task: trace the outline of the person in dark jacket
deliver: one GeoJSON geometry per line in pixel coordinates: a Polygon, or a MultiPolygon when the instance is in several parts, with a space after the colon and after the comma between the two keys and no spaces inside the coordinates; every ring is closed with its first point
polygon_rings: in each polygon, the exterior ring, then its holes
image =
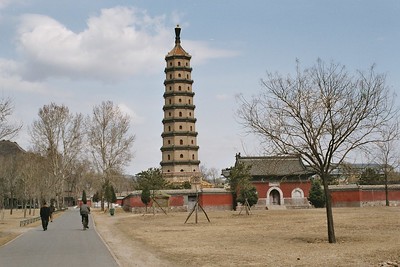
{"type": "Polygon", "coordinates": [[[51,204],[49,208],[50,208],[50,220],[52,223],[53,219],[53,213],[55,212],[55,208],[54,204],[51,204]]]}
{"type": "Polygon", "coordinates": [[[88,206],[86,201],[83,201],[83,203],[80,207],[80,214],[82,218],[82,224],[85,218],[87,220],[87,224],[86,228],[84,225],[84,229],[87,228],[89,228],[89,221],[90,207],[88,206]]]}
{"type": "Polygon", "coordinates": [[[48,207],[46,202],[44,202],[42,207],[40,209],[40,215],[42,223],[43,229],[45,231],[47,230],[48,222],[49,224],[50,212],[50,208],[48,207]]]}

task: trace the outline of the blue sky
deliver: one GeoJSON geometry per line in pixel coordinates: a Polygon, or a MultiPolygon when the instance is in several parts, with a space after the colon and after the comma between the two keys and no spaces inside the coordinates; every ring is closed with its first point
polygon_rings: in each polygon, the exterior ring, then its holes
{"type": "Polygon", "coordinates": [[[237,106],[235,95],[240,94],[250,97],[261,90],[260,81],[267,71],[285,74],[294,72],[296,59],[305,67],[315,63],[318,58],[343,64],[351,71],[368,69],[374,63],[378,72],[387,74],[387,84],[395,91],[400,92],[400,1],[358,1],[352,0],[322,1],[286,0],[222,1],[211,0],[193,1],[121,1],[101,0],[91,1],[59,0],[0,0],[0,97],[12,98],[15,108],[13,119],[24,123],[23,130],[15,140],[25,149],[29,148],[28,128],[37,117],[39,108],[52,102],[67,105],[71,111],[89,115],[93,106],[110,99],[132,118],[132,133],[136,135],[134,147],[134,159],[126,169],[127,173],[134,174],[151,167],[158,167],[161,160],[162,129],[165,55],[174,47],[174,27],[178,24],[182,27],[181,39],[183,48],[192,55],[192,61],[195,98],[199,151],[199,158],[205,167],[222,169],[233,165],[235,153],[240,152],[244,155],[257,155],[261,154],[256,138],[246,135],[233,116],[237,106]]]}

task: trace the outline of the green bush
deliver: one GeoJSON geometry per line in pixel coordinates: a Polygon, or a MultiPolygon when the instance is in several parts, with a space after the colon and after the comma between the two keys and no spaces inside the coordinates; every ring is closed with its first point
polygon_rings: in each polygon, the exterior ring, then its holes
{"type": "Polygon", "coordinates": [[[321,208],[325,207],[325,195],[323,189],[322,189],[320,180],[314,179],[310,182],[312,182],[310,191],[308,199],[315,208],[321,208]]]}
{"type": "Polygon", "coordinates": [[[149,188],[146,187],[142,189],[141,197],[141,201],[145,204],[146,207],[146,209],[151,200],[151,194],[149,188]]]}
{"type": "Polygon", "coordinates": [[[245,189],[241,189],[240,192],[239,197],[238,195],[237,201],[243,205],[245,204],[246,198],[250,207],[251,207],[256,204],[257,204],[258,200],[258,196],[256,188],[253,186],[252,186],[245,189]]]}

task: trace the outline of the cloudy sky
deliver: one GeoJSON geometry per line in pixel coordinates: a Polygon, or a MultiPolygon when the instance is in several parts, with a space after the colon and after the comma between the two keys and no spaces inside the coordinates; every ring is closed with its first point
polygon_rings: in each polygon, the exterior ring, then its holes
{"type": "Polygon", "coordinates": [[[260,153],[257,140],[253,137],[246,135],[235,119],[234,114],[237,108],[236,95],[241,94],[250,97],[261,90],[260,79],[264,78],[266,71],[288,74],[294,71],[296,59],[305,67],[315,63],[317,58],[343,64],[350,70],[364,70],[376,63],[377,71],[387,74],[387,84],[400,93],[400,1],[377,0],[373,1],[340,0],[334,1],[306,0],[281,1],[259,0],[248,1],[226,0],[205,0],[197,1],[159,0],[149,1],[105,0],[87,1],[65,0],[0,0],[0,98],[12,98],[15,108],[13,119],[24,123],[24,129],[15,140],[24,148],[29,149],[28,127],[37,119],[38,109],[52,102],[68,106],[72,112],[89,115],[93,107],[106,100],[111,100],[130,116],[132,121],[132,133],[136,135],[133,160],[127,169],[127,173],[134,174],[151,167],[158,167],[161,159],[162,129],[165,55],[174,47],[174,28],[178,23],[182,29],[181,38],[183,48],[192,55],[192,61],[195,98],[199,151],[199,157],[204,167],[222,169],[233,165],[235,153],[240,152],[244,155],[256,155],[260,153]]]}

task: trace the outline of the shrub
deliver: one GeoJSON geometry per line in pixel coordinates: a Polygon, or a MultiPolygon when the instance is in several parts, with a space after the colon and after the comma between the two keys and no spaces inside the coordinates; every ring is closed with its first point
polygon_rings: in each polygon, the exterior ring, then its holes
{"type": "Polygon", "coordinates": [[[246,198],[250,207],[258,203],[258,196],[256,188],[253,186],[252,186],[245,189],[241,189],[238,197],[237,200],[239,202],[243,205],[245,204],[246,198]]]}
{"type": "Polygon", "coordinates": [[[308,199],[315,208],[321,208],[325,207],[325,195],[323,189],[322,189],[320,180],[314,179],[310,182],[312,182],[310,191],[308,199]]]}

